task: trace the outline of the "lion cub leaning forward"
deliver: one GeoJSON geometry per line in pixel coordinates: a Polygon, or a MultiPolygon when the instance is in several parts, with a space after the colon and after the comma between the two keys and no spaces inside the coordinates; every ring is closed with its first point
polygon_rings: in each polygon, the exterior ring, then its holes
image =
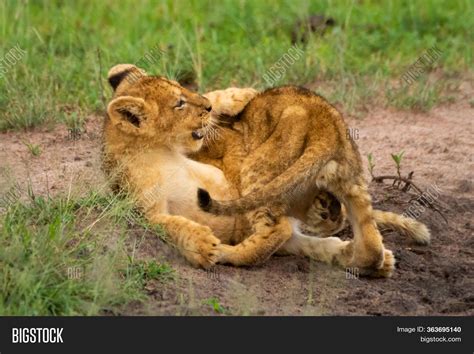
{"type": "MultiPolygon", "coordinates": [[[[289,215],[304,220],[309,208],[321,189],[330,191],[344,206],[355,237],[341,253],[338,261],[342,266],[359,268],[361,273],[379,276],[390,276],[394,268],[394,258],[392,252],[384,248],[382,237],[377,229],[375,217],[363,172],[361,157],[354,141],[346,136],[347,127],[340,113],[323,98],[304,88],[289,86],[270,89],[254,97],[234,120],[234,129],[242,133],[241,143],[235,153],[241,160],[238,178],[232,178],[226,173],[227,178],[240,181],[239,187],[242,197],[234,200],[220,201],[206,190],[199,189],[199,204],[202,209],[216,215],[234,215],[238,213],[247,213],[247,217],[254,228],[254,233],[237,246],[240,250],[229,249],[224,261],[234,264],[244,264],[256,256],[253,245],[267,244],[268,251],[259,245],[261,257],[292,241],[292,229],[288,226],[285,233],[275,233],[272,224],[282,229],[285,224],[290,225],[289,215]]],[[[427,229],[422,225],[423,234],[429,237],[427,229]]]]}

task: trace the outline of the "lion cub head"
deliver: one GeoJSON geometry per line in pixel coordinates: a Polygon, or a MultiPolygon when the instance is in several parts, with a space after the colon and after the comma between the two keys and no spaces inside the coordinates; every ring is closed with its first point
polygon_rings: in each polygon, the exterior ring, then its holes
{"type": "Polygon", "coordinates": [[[207,126],[211,124],[211,105],[208,99],[181,86],[177,82],[156,76],[149,76],[142,70],[130,64],[121,64],[115,66],[109,71],[108,78],[110,84],[114,90],[114,96],[107,108],[108,117],[106,121],[105,129],[106,139],[111,143],[118,144],[122,147],[145,148],[154,148],[162,146],[184,153],[190,153],[200,150],[207,126]]]}

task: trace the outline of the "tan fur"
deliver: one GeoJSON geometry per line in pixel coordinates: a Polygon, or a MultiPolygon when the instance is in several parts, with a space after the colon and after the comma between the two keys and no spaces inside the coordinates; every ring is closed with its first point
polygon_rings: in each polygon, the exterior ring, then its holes
{"type": "MultiPolygon", "coordinates": [[[[336,234],[347,226],[347,210],[332,194],[321,189],[316,196],[306,215],[305,221],[298,221],[298,228],[304,235],[312,235],[320,237],[328,237],[336,234]]],[[[390,212],[378,210],[373,210],[373,217],[378,227],[388,228],[392,229],[420,244],[428,244],[430,241],[430,233],[426,225],[411,218],[390,212]]]]}
{"type": "MultiPolygon", "coordinates": [[[[276,220],[266,211],[256,215],[253,230],[265,242],[255,243],[255,237],[245,244],[244,240],[249,234],[248,223],[241,218],[222,216],[212,217],[197,208],[195,192],[197,187],[209,190],[213,195],[223,200],[238,197],[238,191],[234,188],[239,180],[237,167],[246,156],[241,144],[243,131],[238,128],[221,130],[218,135],[213,135],[212,120],[207,114],[209,103],[201,96],[191,93],[172,81],[156,77],[147,77],[144,72],[130,65],[112,68],[109,77],[112,85],[114,77],[118,83],[114,98],[108,106],[108,116],[104,128],[104,169],[113,180],[115,187],[130,192],[151,222],[164,226],[171,241],[193,265],[210,267],[217,261],[239,265],[260,263],[276,251],[303,254],[322,261],[339,259],[338,263],[343,265],[353,247],[343,243],[344,251],[333,245],[339,242],[337,238],[306,240],[286,217],[276,220]],[[200,150],[202,143],[191,138],[191,132],[197,129],[206,133],[212,139],[200,150]],[[190,103],[184,113],[172,107],[181,96],[190,103]],[[223,173],[216,167],[224,168],[234,181],[227,181],[223,173]],[[140,127],[134,126],[132,116],[139,119],[140,127]],[[132,80],[124,80],[128,73],[133,73],[132,80]],[[189,156],[197,159],[201,162],[192,161],[189,156]],[[226,140],[227,144],[221,144],[222,139],[226,140]],[[237,246],[223,245],[238,243],[237,246]],[[247,244],[252,244],[250,252],[247,244]]],[[[252,89],[232,89],[226,91],[227,98],[216,104],[214,112],[219,115],[234,115],[244,108],[246,103],[256,92],[252,89]]],[[[389,270],[382,267],[381,276],[388,274],[389,270]]],[[[330,164],[326,174],[334,173],[330,164]]]]}
{"type": "MultiPolygon", "coordinates": [[[[215,214],[231,214],[247,212],[247,216],[254,228],[254,234],[239,244],[239,252],[226,258],[231,264],[243,264],[254,261],[255,253],[261,250],[264,243],[269,252],[275,251],[291,238],[291,227],[283,227],[279,233],[272,232],[272,226],[289,225],[286,214],[302,219],[310,206],[313,198],[320,188],[327,189],[343,202],[347,209],[355,239],[347,247],[340,265],[361,268],[366,272],[372,271],[389,277],[394,267],[394,259],[390,251],[384,249],[381,235],[377,229],[372,213],[371,201],[362,172],[362,163],[355,143],[346,136],[347,127],[339,113],[322,98],[307,90],[295,87],[282,87],[268,90],[252,99],[234,123],[242,134],[242,145],[235,150],[235,161],[243,161],[239,172],[241,199],[221,202],[211,200],[207,194],[200,191],[200,204],[203,209],[215,214]]],[[[263,259],[270,255],[260,254],[263,259]]],[[[226,176],[230,179],[224,165],[226,176]]]]}
{"type": "Polygon", "coordinates": [[[206,98],[185,89],[175,82],[159,77],[150,77],[130,64],[112,68],[109,74],[109,81],[116,91],[107,109],[107,117],[104,125],[103,166],[104,170],[110,178],[115,190],[125,190],[136,200],[137,205],[151,223],[163,226],[171,244],[175,245],[187,260],[194,265],[207,268],[224,258],[231,246],[223,247],[221,243],[236,243],[235,235],[239,234],[236,239],[241,239],[243,235],[248,234],[245,223],[239,223],[235,217],[212,216],[198,209],[195,190],[199,187],[208,189],[223,199],[238,197],[237,191],[227,181],[221,170],[213,166],[192,160],[187,156],[196,152],[201,148],[203,141],[194,139],[192,133],[197,131],[205,134],[212,130],[212,120],[209,114],[210,104],[206,98]],[[182,108],[176,106],[181,99],[187,102],[182,108]]]}
{"type": "MultiPolygon", "coordinates": [[[[196,202],[196,188],[205,188],[223,199],[237,197],[237,192],[217,167],[190,159],[187,155],[197,155],[203,141],[193,139],[192,132],[197,131],[208,133],[212,132],[212,121],[208,113],[210,106],[206,99],[183,88],[175,82],[159,77],[149,77],[142,71],[131,65],[121,65],[112,68],[109,74],[109,81],[115,90],[114,96],[108,106],[107,115],[104,126],[103,169],[111,180],[114,189],[128,192],[151,223],[163,226],[171,244],[175,245],[187,260],[194,265],[206,268],[218,262],[229,262],[228,256],[239,254],[239,246],[231,246],[249,235],[248,223],[238,218],[223,216],[212,216],[200,210],[196,202]],[[177,104],[183,98],[189,103],[178,109],[177,104]]],[[[291,233],[291,226],[287,221],[276,225],[271,219],[269,225],[257,224],[257,229],[272,233],[291,233]]],[[[251,264],[256,263],[275,252],[275,247],[268,248],[266,243],[256,249],[251,264]]],[[[207,154],[199,156],[220,165],[222,149],[206,148],[207,154]]],[[[333,241],[320,241],[314,238],[314,247],[330,248],[325,246],[333,241]]],[[[299,250],[295,247],[294,252],[305,254],[306,250],[299,250]]],[[[249,260],[246,253],[244,263],[249,260]]]]}
{"type": "Polygon", "coordinates": [[[112,69],[108,80],[114,85],[119,83],[115,90],[115,94],[107,109],[107,118],[104,125],[104,170],[113,180],[115,186],[130,193],[151,223],[163,225],[171,242],[175,245],[188,261],[197,266],[210,267],[218,260],[221,241],[229,242],[234,232],[235,217],[214,217],[197,209],[195,190],[199,187],[208,188],[225,199],[237,195],[220,170],[213,166],[197,162],[186,155],[198,151],[202,145],[202,140],[193,139],[192,132],[205,132],[212,123],[209,112],[211,107],[207,99],[185,89],[175,82],[160,77],[138,76],[132,75],[133,80],[127,80],[127,76],[135,72],[136,68],[124,66],[112,69]],[[181,100],[187,101],[181,108],[176,106],[181,100]]]}
{"type": "MultiPolygon", "coordinates": [[[[287,245],[294,253],[295,245],[299,245],[299,252],[314,258],[315,254],[314,249],[320,249],[320,245],[315,242],[311,248],[306,247],[307,242],[297,242],[296,239],[304,239],[304,233],[311,234],[321,237],[326,237],[336,233],[347,225],[347,211],[333,195],[326,191],[316,189],[316,195],[311,205],[307,210],[305,215],[300,214],[301,220],[293,220],[293,237],[278,251],[283,254],[287,245]]],[[[226,135],[224,145],[221,149],[223,162],[218,166],[224,169],[227,179],[239,182],[241,176],[234,176],[240,172],[240,166],[236,166],[236,161],[243,161],[247,155],[240,148],[249,142],[244,141],[242,136],[245,132],[245,123],[238,122],[230,129],[226,128],[222,129],[222,134],[226,135]],[[237,130],[241,135],[235,134],[237,130]],[[235,135],[230,135],[230,131],[235,135]]],[[[374,211],[372,216],[378,225],[394,229],[410,237],[419,243],[429,243],[429,232],[425,225],[409,218],[405,218],[397,214],[381,211],[374,211]]],[[[226,106],[232,107],[233,103],[229,97],[234,98],[240,94],[243,99],[236,100],[237,105],[234,104],[234,111],[242,111],[241,101],[249,100],[249,96],[256,95],[254,89],[233,89],[215,91],[205,95],[211,100],[213,106],[226,100],[226,106]]],[[[272,247],[261,247],[268,242],[268,236],[264,233],[262,237],[255,237],[254,245],[247,242],[247,249],[239,252],[238,259],[229,259],[230,263],[237,264],[245,264],[245,262],[255,262],[256,247],[272,249],[272,247]],[[249,259],[245,260],[241,253],[249,253],[249,259]]],[[[392,271],[394,260],[389,250],[384,252],[387,257],[387,261],[379,271],[371,272],[375,275],[389,275],[392,271]]],[[[335,176],[337,169],[337,164],[331,160],[320,172],[329,178],[335,176]]],[[[245,241],[240,247],[244,249],[245,241]]],[[[217,114],[221,113],[216,109],[217,114]]],[[[224,114],[230,115],[225,111],[224,114]]]]}
{"type": "Polygon", "coordinates": [[[234,116],[242,111],[250,100],[255,97],[258,93],[258,91],[252,88],[240,88],[232,87],[224,90],[218,90],[214,91],[204,94],[204,95],[211,103],[213,107],[213,114],[220,116],[224,115],[229,116],[234,116]]]}

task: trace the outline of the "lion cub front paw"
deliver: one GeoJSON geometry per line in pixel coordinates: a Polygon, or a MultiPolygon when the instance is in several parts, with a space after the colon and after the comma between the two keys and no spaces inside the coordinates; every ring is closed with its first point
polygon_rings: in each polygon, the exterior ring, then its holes
{"type": "Polygon", "coordinates": [[[238,88],[233,87],[223,90],[218,90],[214,91],[204,94],[204,97],[208,98],[212,105],[212,113],[218,116],[223,115],[234,116],[241,112],[250,100],[257,95],[258,91],[252,88],[238,88]]]}
{"type": "Polygon", "coordinates": [[[183,249],[183,253],[186,259],[193,265],[197,267],[201,267],[207,269],[215,265],[219,258],[219,246],[221,241],[213,235],[212,231],[209,227],[203,226],[194,230],[185,243],[183,249]]]}

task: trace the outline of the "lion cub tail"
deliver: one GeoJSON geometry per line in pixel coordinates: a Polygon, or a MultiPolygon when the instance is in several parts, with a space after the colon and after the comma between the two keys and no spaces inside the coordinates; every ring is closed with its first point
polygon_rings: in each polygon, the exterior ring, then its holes
{"type": "Polygon", "coordinates": [[[409,237],[419,244],[429,244],[430,240],[430,232],[426,225],[414,219],[398,214],[392,212],[388,212],[379,210],[373,210],[373,216],[376,223],[379,227],[385,227],[393,229],[396,231],[409,237]]]}
{"type": "Polygon", "coordinates": [[[323,167],[327,164],[331,157],[330,152],[326,152],[324,148],[315,143],[314,146],[307,148],[303,154],[297,161],[281,174],[259,189],[238,199],[225,201],[216,200],[212,199],[208,192],[203,189],[198,189],[198,203],[200,208],[205,211],[217,215],[226,215],[241,214],[265,205],[271,204],[277,201],[285,201],[286,206],[293,199],[304,193],[310,186],[315,184],[315,177],[323,167]]]}

